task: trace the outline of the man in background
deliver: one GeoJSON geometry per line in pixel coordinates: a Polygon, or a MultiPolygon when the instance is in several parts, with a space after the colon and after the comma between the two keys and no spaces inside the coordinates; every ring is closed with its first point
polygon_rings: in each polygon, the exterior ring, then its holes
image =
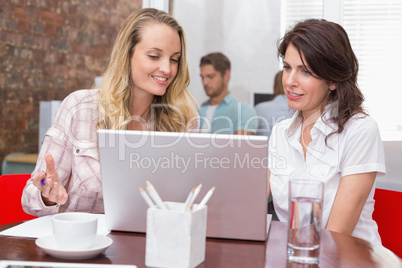
{"type": "Polygon", "coordinates": [[[252,106],[235,98],[233,94],[229,92],[228,85],[231,73],[231,65],[229,60],[223,53],[218,52],[211,53],[202,57],[200,63],[200,74],[205,92],[209,99],[201,105],[198,111],[200,118],[200,132],[222,134],[239,134],[248,135],[255,134],[258,126],[258,122],[255,111],[252,106]]]}
{"type": "Polygon", "coordinates": [[[274,98],[270,101],[263,102],[256,105],[255,108],[259,119],[257,135],[264,135],[269,138],[271,134],[272,128],[275,124],[279,122],[292,116],[293,112],[289,107],[287,103],[287,99],[284,93],[282,83],[282,71],[280,71],[275,75],[274,82],[274,98]]]}

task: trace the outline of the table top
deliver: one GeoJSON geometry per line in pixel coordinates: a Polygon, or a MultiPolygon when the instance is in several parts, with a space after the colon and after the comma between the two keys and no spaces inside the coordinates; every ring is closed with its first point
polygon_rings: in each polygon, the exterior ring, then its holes
{"type": "MultiPolygon", "coordinates": [[[[207,239],[205,261],[197,267],[274,267],[317,267],[319,266],[303,266],[293,263],[287,263],[286,245],[287,235],[287,223],[272,221],[267,241],[263,242],[220,239],[207,239]]],[[[61,260],[46,254],[35,245],[35,240],[22,238],[0,236],[0,260],[16,260],[62,262],[96,263],[111,264],[133,264],[139,267],[145,267],[145,248],[146,238],[144,234],[119,232],[111,232],[108,236],[113,239],[113,243],[103,254],[91,259],[76,261],[61,260]]],[[[372,244],[358,238],[338,233],[323,230],[322,235],[319,262],[320,267],[402,267],[402,261],[390,251],[381,245],[372,244]]],[[[0,225],[0,231],[4,230],[16,224],[0,225]]]]}
{"type": "Polygon", "coordinates": [[[32,164],[36,164],[38,156],[38,154],[21,154],[23,155],[7,156],[6,155],[5,160],[9,162],[26,163],[32,164]]]}

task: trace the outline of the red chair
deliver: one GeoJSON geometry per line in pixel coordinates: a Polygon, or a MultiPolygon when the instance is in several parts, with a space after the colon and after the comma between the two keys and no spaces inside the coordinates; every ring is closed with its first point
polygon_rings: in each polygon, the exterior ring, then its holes
{"type": "Polygon", "coordinates": [[[30,177],[30,174],[14,174],[10,175],[4,175],[0,176],[0,225],[23,221],[33,219],[38,217],[27,214],[23,211],[21,203],[21,198],[23,189],[25,186],[27,181],[30,177]]]}
{"type": "Polygon", "coordinates": [[[383,246],[387,248],[393,252],[401,258],[402,258],[402,248],[401,244],[402,238],[402,211],[401,207],[402,203],[402,192],[395,191],[376,188],[374,197],[375,201],[373,216],[373,218],[377,223],[383,246]]]}

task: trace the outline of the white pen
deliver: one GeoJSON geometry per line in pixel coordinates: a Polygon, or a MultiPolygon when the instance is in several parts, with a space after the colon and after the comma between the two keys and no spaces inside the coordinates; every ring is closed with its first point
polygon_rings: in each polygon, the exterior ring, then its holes
{"type": "Polygon", "coordinates": [[[152,184],[148,181],[146,181],[147,186],[146,187],[147,190],[150,196],[153,200],[158,206],[161,209],[167,210],[167,208],[156,191],[152,184]]]}
{"type": "Polygon", "coordinates": [[[186,206],[186,210],[187,212],[190,208],[191,206],[192,208],[193,202],[194,202],[196,198],[199,193],[202,186],[202,184],[201,184],[197,186],[193,194],[192,195],[188,205],[186,206]]]}
{"type": "Polygon", "coordinates": [[[183,210],[186,211],[186,210],[193,195],[195,190],[195,187],[193,187],[189,194],[188,195],[188,196],[184,204],[184,206],[183,210]]]}
{"type": "Polygon", "coordinates": [[[152,201],[148,195],[140,185],[139,188],[140,193],[145,201],[148,205],[150,207],[154,207],[155,205],[152,201]]]}
{"type": "Polygon", "coordinates": [[[215,189],[215,186],[211,188],[204,197],[198,206],[200,207],[198,208],[201,208],[206,205],[206,204],[209,200],[213,193],[215,189]]]}

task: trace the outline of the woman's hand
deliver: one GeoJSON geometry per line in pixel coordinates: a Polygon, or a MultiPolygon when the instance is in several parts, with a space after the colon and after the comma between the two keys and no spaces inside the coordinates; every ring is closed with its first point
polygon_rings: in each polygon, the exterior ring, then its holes
{"type": "Polygon", "coordinates": [[[68,195],[66,190],[60,183],[58,174],[54,166],[54,160],[51,154],[47,153],[45,156],[46,166],[46,173],[41,172],[33,178],[33,183],[41,192],[42,197],[44,204],[48,206],[59,205],[63,204],[67,201],[68,195]]]}

